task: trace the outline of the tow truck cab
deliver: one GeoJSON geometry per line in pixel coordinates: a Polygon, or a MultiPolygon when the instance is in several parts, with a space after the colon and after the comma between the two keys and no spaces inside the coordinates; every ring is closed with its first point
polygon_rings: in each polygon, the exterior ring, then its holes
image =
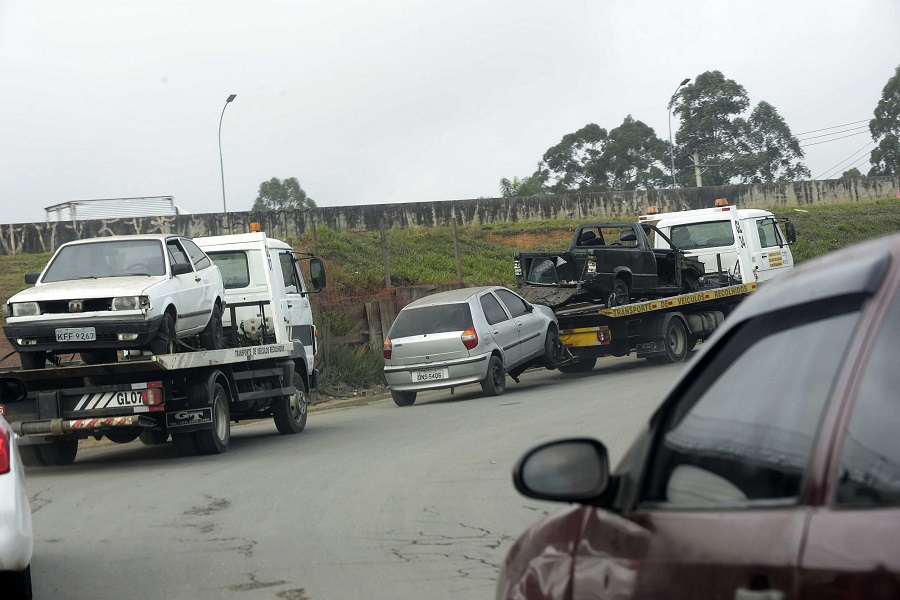
{"type": "Polygon", "coordinates": [[[653,206],[648,209],[648,213],[639,217],[640,222],[652,223],[666,236],[654,236],[654,247],[660,249],[670,248],[667,238],[680,249],[686,251],[687,255],[703,262],[707,276],[711,276],[719,272],[719,267],[743,283],[764,282],[791,269],[794,263],[790,247],[796,239],[795,227],[789,219],[775,217],[770,211],[755,209],[740,209],[727,205],[726,199],[717,199],[716,207],[665,213],[658,213],[653,206]],[[749,264],[751,272],[741,268],[741,264],[749,264]]]}

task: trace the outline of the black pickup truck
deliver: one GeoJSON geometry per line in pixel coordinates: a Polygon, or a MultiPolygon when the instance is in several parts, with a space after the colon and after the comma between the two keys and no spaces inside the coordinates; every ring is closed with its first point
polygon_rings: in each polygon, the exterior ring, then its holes
{"type": "Polygon", "coordinates": [[[688,257],[662,233],[651,225],[626,222],[593,222],[579,225],[575,230],[567,253],[531,253],[519,252],[514,255],[514,271],[520,293],[530,301],[556,307],[582,301],[601,302],[610,307],[627,304],[633,299],[662,297],[698,291],[704,272],[703,262],[688,257]],[[670,249],[654,249],[649,236],[660,235],[670,244],[670,249]]]}

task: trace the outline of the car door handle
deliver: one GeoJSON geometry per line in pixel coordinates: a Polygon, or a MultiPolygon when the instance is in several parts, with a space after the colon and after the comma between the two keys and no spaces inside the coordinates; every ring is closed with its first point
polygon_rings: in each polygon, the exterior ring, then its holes
{"type": "Polygon", "coordinates": [[[195,282],[199,282],[203,280],[202,279],[201,277],[195,277],[195,282]]]}
{"type": "Polygon", "coordinates": [[[737,588],[734,595],[735,600],[784,600],[785,596],[783,592],[779,590],[768,589],[764,590],[752,590],[744,588],[737,588]]]}

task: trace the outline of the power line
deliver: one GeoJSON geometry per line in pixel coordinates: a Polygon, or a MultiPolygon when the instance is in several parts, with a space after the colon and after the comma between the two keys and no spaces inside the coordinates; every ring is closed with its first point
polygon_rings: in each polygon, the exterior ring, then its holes
{"type": "Polygon", "coordinates": [[[867,142],[865,145],[855,152],[848,157],[844,159],[834,166],[817,177],[813,178],[817,180],[825,178],[828,175],[832,174],[835,170],[839,170],[843,164],[854,159],[858,154],[864,151],[869,147],[874,145],[874,142],[867,142]]]}
{"type": "Polygon", "coordinates": [[[853,131],[858,131],[869,130],[868,126],[862,126],[839,131],[837,131],[808,137],[804,140],[800,141],[807,141],[807,140],[836,135],[853,131]]]}
{"type": "Polygon", "coordinates": [[[844,136],[821,141],[808,144],[801,144],[800,147],[806,147],[810,146],[817,145],[851,137],[865,133],[866,132],[856,132],[858,133],[851,134],[844,136]]]}
{"type": "Polygon", "coordinates": [[[869,119],[865,120],[847,123],[840,125],[813,130],[808,131],[795,134],[795,136],[801,136],[809,133],[813,133],[821,131],[843,127],[850,125],[855,125],[861,123],[868,123],[869,119]]]}

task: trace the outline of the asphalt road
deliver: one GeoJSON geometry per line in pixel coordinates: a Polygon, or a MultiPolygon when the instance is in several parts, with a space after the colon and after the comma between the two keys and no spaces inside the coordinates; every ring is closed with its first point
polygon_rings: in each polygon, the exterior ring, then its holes
{"type": "Polygon", "coordinates": [[[498,567],[513,540],[525,527],[558,505],[525,499],[512,488],[510,473],[514,462],[526,449],[544,440],[567,436],[596,436],[609,446],[614,465],[679,373],[680,365],[652,366],[633,358],[602,360],[591,374],[567,375],[544,370],[528,372],[501,397],[483,398],[479,386],[421,394],[414,406],[400,409],[388,397],[311,414],[303,434],[282,437],[269,421],[235,426],[230,452],[216,457],[178,458],[170,444],[153,448],[132,444],[81,449],[75,465],[57,468],[30,468],[27,474],[34,518],[35,547],[32,571],[37,599],[208,598],[313,600],[348,599],[492,599],[498,567]]]}

